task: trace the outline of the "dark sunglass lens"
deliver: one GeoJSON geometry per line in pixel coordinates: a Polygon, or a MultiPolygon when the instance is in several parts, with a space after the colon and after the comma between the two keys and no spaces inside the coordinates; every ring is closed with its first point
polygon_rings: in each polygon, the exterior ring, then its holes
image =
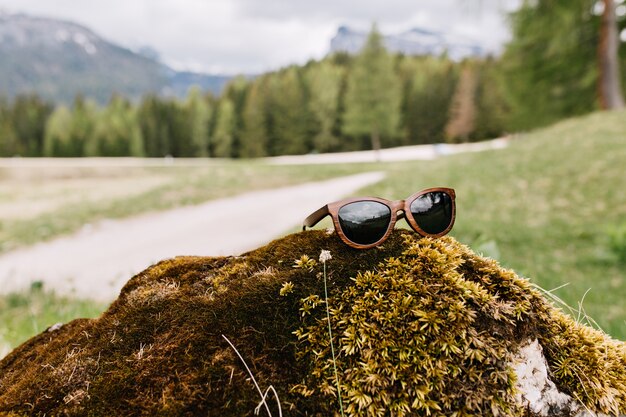
{"type": "Polygon", "coordinates": [[[355,243],[363,245],[371,244],[380,240],[385,234],[389,226],[391,219],[391,212],[390,208],[381,203],[373,201],[362,201],[347,204],[339,209],[338,214],[339,223],[343,232],[349,240],[355,243]]]}
{"type": "Polygon", "coordinates": [[[412,216],[419,227],[425,232],[429,234],[438,234],[444,232],[452,222],[452,201],[451,196],[444,192],[429,192],[418,197],[411,203],[410,208],[412,216]]]}

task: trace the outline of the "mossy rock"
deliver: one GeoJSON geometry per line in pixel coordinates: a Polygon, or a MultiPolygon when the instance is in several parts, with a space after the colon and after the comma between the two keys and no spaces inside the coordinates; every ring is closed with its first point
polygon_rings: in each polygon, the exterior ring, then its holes
{"type": "MultiPolygon", "coordinates": [[[[324,265],[327,273],[328,301],[338,377],[346,416],[487,416],[491,415],[526,416],[546,413],[528,406],[515,366],[524,347],[537,340],[547,361],[549,378],[564,397],[575,399],[576,405],[548,406],[548,415],[570,416],[586,411],[617,415],[626,410],[626,346],[597,331],[576,322],[549,303],[528,281],[476,254],[450,237],[431,240],[398,230],[382,246],[365,252],[345,247],[337,237],[317,230],[290,235],[239,257],[181,257],[159,263],[132,278],[109,309],[95,320],[82,319],[48,329],[19,347],[0,362],[0,416],[252,416],[261,399],[241,359],[227,341],[234,345],[263,391],[271,384],[277,392],[284,416],[325,416],[340,415],[330,343],[324,291],[324,265]],[[317,260],[322,250],[329,250],[333,258],[324,264],[317,260]]],[[[268,406],[277,416],[275,400],[272,396],[268,406]]]]}

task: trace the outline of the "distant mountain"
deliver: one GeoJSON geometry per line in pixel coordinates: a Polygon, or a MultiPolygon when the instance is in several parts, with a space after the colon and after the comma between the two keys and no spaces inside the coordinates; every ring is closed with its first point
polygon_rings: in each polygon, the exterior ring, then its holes
{"type": "Polygon", "coordinates": [[[78,93],[105,103],[114,92],[134,99],[148,93],[183,96],[191,85],[195,84],[218,94],[230,77],[176,71],[159,62],[156,53],[149,49],[145,49],[138,53],[106,41],[87,28],[71,22],[19,14],[0,13],[0,94],[11,97],[17,94],[33,92],[52,100],[70,102],[78,93]]]}
{"type": "Polygon", "coordinates": [[[181,71],[170,71],[168,74],[168,86],[163,89],[162,92],[167,95],[173,95],[179,97],[185,96],[191,86],[197,86],[206,91],[210,91],[217,95],[221,93],[226,84],[233,78],[233,76],[221,75],[209,75],[200,73],[181,71]]]}
{"type": "MultiPolygon", "coordinates": [[[[407,55],[439,55],[446,53],[451,59],[458,60],[468,57],[477,56],[484,56],[488,53],[482,46],[468,39],[455,38],[442,33],[416,28],[394,35],[383,35],[385,47],[390,51],[403,53],[407,55]]],[[[368,36],[368,32],[355,30],[345,26],[341,26],[331,41],[331,52],[342,51],[356,55],[364,45],[368,36]]]]}

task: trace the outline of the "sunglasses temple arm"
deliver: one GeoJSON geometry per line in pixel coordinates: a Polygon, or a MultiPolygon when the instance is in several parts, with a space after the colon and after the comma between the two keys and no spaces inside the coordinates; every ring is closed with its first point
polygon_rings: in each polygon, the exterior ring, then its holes
{"type": "Polygon", "coordinates": [[[304,231],[308,227],[312,227],[316,225],[319,221],[331,213],[328,211],[328,205],[325,205],[308,216],[304,221],[302,230],[304,231]]]}

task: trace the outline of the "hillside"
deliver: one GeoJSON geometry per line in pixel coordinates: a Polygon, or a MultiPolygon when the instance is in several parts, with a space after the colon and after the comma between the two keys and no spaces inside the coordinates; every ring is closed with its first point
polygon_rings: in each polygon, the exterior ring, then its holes
{"type": "Polygon", "coordinates": [[[206,75],[175,71],[151,57],[140,54],[105,40],[86,27],[70,22],[21,14],[5,14],[0,15],[0,93],[11,97],[17,94],[34,92],[47,99],[70,102],[78,93],[105,103],[115,91],[128,97],[135,98],[150,92],[164,94],[184,95],[193,83],[218,93],[230,77],[206,75]]]}

